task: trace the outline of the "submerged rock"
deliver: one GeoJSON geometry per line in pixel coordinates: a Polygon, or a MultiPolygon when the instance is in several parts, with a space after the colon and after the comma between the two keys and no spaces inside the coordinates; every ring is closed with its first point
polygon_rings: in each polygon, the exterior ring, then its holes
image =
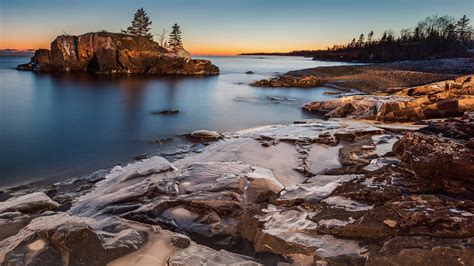
{"type": "Polygon", "coordinates": [[[179,110],[177,109],[166,109],[168,110],[156,111],[151,113],[151,114],[156,115],[165,115],[178,114],[179,112],[179,110]]]}
{"type": "Polygon", "coordinates": [[[17,66],[18,70],[32,70],[45,72],[56,71],[66,72],[71,71],[83,71],[108,74],[123,73],[166,75],[211,75],[219,73],[219,68],[207,60],[201,60],[191,59],[189,53],[183,50],[171,52],[146,37],[106,32],[96,32],[76,36],[66,35],[58,36],[51,44],[51,50],[42,49],[37,50],[30,63],[17,66]]]}

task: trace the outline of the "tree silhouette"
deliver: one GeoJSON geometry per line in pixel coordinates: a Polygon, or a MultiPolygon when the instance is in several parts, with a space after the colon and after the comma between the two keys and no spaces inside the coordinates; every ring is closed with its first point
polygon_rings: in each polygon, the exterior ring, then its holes
{"type": "Polygon", "coordinates": [[[465,14],[464,16],[460,18],[456,25],[457,26],[457,30],[461,41],[466,41],[470,39],[472,30],[469,26],[470,20],[465,14]]]}
{"type": "Polygon", "coordinates": [[[368,44],[370,45],[372,41],[374,34],[375,33],[371,30],[367,36],[367,44],[368,44]]]}
{"type": "Polygon", "coordinates": [[[364,46],[365,42],[365,38],[364,34],[360,34],[359,38],[357,42],[357,45],[355,46],[359,47],[359,48],[364,46]]]}
{"type": "Polygon", "coordinates": [[[137,11],[134,15],[134,17],[132,21],[132,25],[125,30],[122,30],[122,33],[124,33],[137,36],[143,36],[152,39],[153,35],[150,32],[150,27],[152,23],[152,22],[147,15],[143,8],[141,8],[137,10],[137,11]]]}
{"type": "Polygon", "coordinates": [[[157,38],[158,40],[158,44],[159,42],[160,46],[165,47],[166,43],[166,33],[167,33],[165,29],[166,28],[163,28],[161,33],[156,33],[157,38]]]}
{"type": "Polygon", "coordinates": [[[179,49],[183,48],[183,44],[181,38],[181,33],[180,26],[176,23],[172,26],[172,30],[170,34],[168,44],[174,51],[178,51],[179,49]]]}

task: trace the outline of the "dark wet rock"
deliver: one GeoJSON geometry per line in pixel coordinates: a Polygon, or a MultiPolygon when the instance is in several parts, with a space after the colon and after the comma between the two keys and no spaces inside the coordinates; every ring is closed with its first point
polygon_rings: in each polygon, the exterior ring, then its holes
{"type": "Polygon", "coordinates": [[[155,139],[157,140],[152,140],[152,143],[162,144],[166,142],[169,142],[174,140],[174,138],[170,137],[163,137],[165,138],[155,139]]]}
{"type": "Polygon", "coordinates": [[[157,43],[145,37],[122,34],[103,32],[98,32],[94,33],[88,33],[77,36],[66,35],[58,36],[51,44],[51,50],[40,49],[36,51],[35,55],[30,63],[18,66],[18,69],[25,70],[32,70],[45,72],[58,71],[64,72],[71,71],[85,71],[105,74],[128,73],[163,75],[211,75],[219,73],[219,68],[214,65],[208,60],[202,60],[190,59],[188,53],[184,51],[171,52],[161,46],[157,43]]]}
{"type": "Polygon", "coordinates": [[[256,81],[250,85],[254,86],[263,87],[297,87],[306,88],[315,87],[320,85],[324,82],[320,78],[313,76],[305,76],[301,77],[299,76],[283,75],[278,77],[265,80],[267,79],[256,81]]]}
{"type": "Polygon", "coordinates": [[[248,71],[244,74],[254,74],[254,72],[252,71],[248,71]]]}
{"type": "Polygon", "coordinates": [[[172,237],[171,241],[173,245],[179,248],[183,249],[189,247],[190,243],[191,245],[191,239],[190,241],[189,237],[182,235],[176,235],[172,237]]]}
{"type": "Polygon", "coordinates": [[[34,66],[32,62],[28,62],[30,63],[22,64],[19,65],[15,68],[18,70],[25,71],[29,71],[33,70],[34,66]]]}
{"type": "Polygon", "coordinates": [[[135,156],[133,159],[138,161],[143,160],[149,157],[149,155],[147,154],[140,154],[142,155],[135,156]]]}
{"type": "Polygon", "coordinates": [[[177,109],[166,109],[168,110],[156,111],[151,113],[151,114],[156,115],[169,115],[178,114],[179,112],[179,110],[177,109]]]}
{"type": "Polygon", "coordinates": [[[9,212],[13,212],[17,211],[23,213],[35,213],[48,210],[52,210],[58,207],[59,205],[58,203],[52,200],[43,192],[37,192],[29,194],[12,198],[0,203],[0,213],[9,212]]]}
{"type": "Polygon", "coordinates": [[[419,131],[426,134],[431,134],[448,138],[459,140],[469,141],[470,139],[474,137],[474,122],[470,122],[469,120],[449,119],[450,120],[438,121],[429,122],[428,126],[421,129],[419,131]]]}

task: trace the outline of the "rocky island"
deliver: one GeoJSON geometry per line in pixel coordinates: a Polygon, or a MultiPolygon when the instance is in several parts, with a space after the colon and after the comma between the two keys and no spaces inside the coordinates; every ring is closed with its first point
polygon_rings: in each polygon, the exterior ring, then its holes
{"type": "Polygon", "coordinates": [[[19,65],[16,69],[45,72],[67,72],[71,71],[88,72],[104,74],[139,74],[162,75],[214,75],[219,73],[219,68],[208,60],[192,59],[190,54],[182,48],[176,51],[166,49],[147,37],[119,33],[95,32],[77,36],[67,35],[58,36],[51,44],[50,50],[44,49],[37,50],[29,63],[19,65]]]}

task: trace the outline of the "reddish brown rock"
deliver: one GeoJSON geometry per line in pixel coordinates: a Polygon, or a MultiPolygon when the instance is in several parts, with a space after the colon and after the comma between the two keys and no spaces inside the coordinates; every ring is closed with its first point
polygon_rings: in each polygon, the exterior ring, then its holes
{"type": "Polygon", "coordinates": [[[462,116],[465,112],[474,111],[474,93],[472,76],[467,76],[452,80],[448,80],[411,88],[389,90],[384,93],[379,93],[375,95],[368,95],[348,96],[333,100],[312,102],[303,106],[304,110],[312,112],[320,112],[324,113],[329,117],[353,117],[361,119],[370,119],[388,122],[395,122],[418,121],[425,119],[456,117],[462,116]]]}
{"type": "Polygon", "coordinates": [[[371,253],[368,258],[366,265],[370,266],[383,265],[428,265],[432,266],[453,265],[470,265],[474,260],[474,251],[472,247],[473,239],[471,238],[463,239],[441,238],[433,238],[425,236],[407,237],[409,236],[399,236],[387,241],[379,251],[371,253]]]}
{"type": "Polygon", "coordinates": [[[431,179],[445,178],[454,179],[464,182],[470,185],[474,185],[474,151],[467,149],[465,145],[449,139],[426,135],[419,133],[407,133],[394,147],[394,151],[400,156],[401,160],[408,168],[412,170],[420,177],[431,179]]]}
{"type": "Polygon", "coordinates": [[[53,71],[84,71],[109,74],[118,73],[152,74],[159,75],[211,75],[219,73],[219,69],[207,60],[195,60],[191,59],[182,52],[176,53],[170,52],[155,42],[145,37],[103,32],[97,32],[75,36],[63,35],[56,38],[51,44],[51,50],[39,49],[35,54],[31,63],[18,66],[18,69],[25,70],[34,70],[46,72],[53,71]]]}

